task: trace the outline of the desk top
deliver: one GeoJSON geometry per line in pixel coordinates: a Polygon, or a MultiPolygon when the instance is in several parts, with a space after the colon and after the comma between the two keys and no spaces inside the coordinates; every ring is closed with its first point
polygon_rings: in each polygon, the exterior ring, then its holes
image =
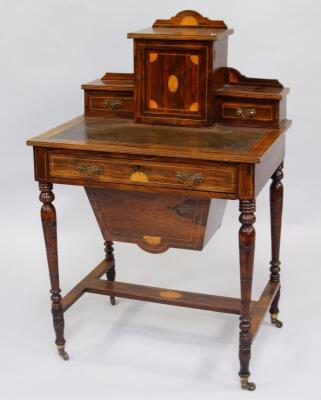
{"type": "Polygon", "coordinates": [[[38,147],[56,148],[104,152],[111,153],[138,154],[142,156],[158,156],[216,161],[237,162],[259,163],[263,155],[274,142],[290,125],[290,121],[286,121],[280,129],[240,127],[217,125],[208,128],[174,127],[140,124],[135,124],[132,120],[97,118],[80,116],[43,134],[28,140],[27,144],[38,147]]]}

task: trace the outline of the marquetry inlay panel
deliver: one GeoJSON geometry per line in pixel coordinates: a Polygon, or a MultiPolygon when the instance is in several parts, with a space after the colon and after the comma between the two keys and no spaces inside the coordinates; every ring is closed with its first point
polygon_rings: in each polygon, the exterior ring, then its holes
{"type": "MultiPolygon", "coordinates": [[[[206,92],[205,87],[206,67],[206,48],[202,46],[196,46],[183,52],[178,50],[174,51],[169,48],[160,46],[156,49],[146,49],[146,56],[144,66],[145,70],[141,75],[145,77],[142,81],[143,98],[146,110],[150,111],[157,112],[157,115],[164,114],[179,116],[192,113],[201,117],[205,110],[207,99],[203,97],[206,92]]],[[[148,116],[152,119],[152,113],[148,116]]]]}

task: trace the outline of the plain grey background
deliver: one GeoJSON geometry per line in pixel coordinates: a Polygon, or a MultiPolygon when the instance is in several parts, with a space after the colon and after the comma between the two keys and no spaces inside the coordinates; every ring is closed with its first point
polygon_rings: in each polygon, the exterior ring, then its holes
{"type": "MultiPolygon", "coordinates": [[[[210,399],[266,398],[316,399],[320,394],[320,266],[320,121],[321,7],[319,2],[311,0],[252,0],[170,1],[34,0],[30,1],[0,0],[0,29],[1,135],[0,158],[1,193],[1,264],[0,395],[2,399],[137,399],[210,399]],[[84,99],[79,85],[104,75],[106,71],[131,72],[133,68],[132,42],[126,38],[127,32],[150,26],[156,18],[167,18],[184,9],[194,9],[211,18],[222,19],[236,32],[230,37],[228,65],[249,76],[276,78],[291,89],[288,101],[288,117],[294,121],[287,137],[287,154],[285,164],[285,203],[282,245],[282,293],[280,318],[285,322],[282,330],[271,327],[267,317],[254,343],[251,364],[252,378],[258,389],[252,394],[240,391],[238,375],[238,318],[233,316],[132,301],[123,299],[113,308],[104,297],[87,294],[65,314],[67,347],[71,360],[65,364],[56,354],[49,304],[49,281],[40,221],[37,184],[33,180],[32,149],[25,146],[25,140],[82,113],[84,99]]],[[[239,296],[239,275],[237,243],[238,219],[238,203],[230,201],[221,228],[203,252],[172,250],[158,256],[145,253],[137,247],[125,244],[115,244],[118,280],[230,296],[239,296]]],[[[103,241],[82,188],[55,185],[59,240],[61,284],[64,293],[103,258],[103,241]]],[[[253,294],[256,299],[267,282],[270,254],[268,188],[264,189],[257,202],[257,253],[253,294]]]]}

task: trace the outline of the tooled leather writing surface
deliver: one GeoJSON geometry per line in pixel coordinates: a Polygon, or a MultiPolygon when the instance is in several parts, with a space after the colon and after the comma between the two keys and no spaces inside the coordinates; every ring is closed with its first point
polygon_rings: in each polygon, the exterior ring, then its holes
{"type": "Polygon", "coordinates": [[[211,150],[227,150],[244,153],[249,152],[254,145],[266,134],[267,130],[260,128],[245,128],[241,127],[235,128],[227,126],[216,126],[209,128],[174,127],[140,124],[136,124],[128,120],[114,119],[86,118],[78,124],[68,128],[62,132],[51,137],[52,140],[70,140],[89,143],[97,142],[108,145],[110,143],[125,144],[150,145],[178,147],[186,147],[211,150]]]}

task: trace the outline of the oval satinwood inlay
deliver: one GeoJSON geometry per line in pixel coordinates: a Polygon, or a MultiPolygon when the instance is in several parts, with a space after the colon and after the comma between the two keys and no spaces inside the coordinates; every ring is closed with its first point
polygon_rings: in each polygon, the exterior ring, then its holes
{"type": "Polygon", "coordinates": [[[177,91],[179,84],[179,83],[178,79],[176,75],[171,75],[168,80],[168,87],[170,91],[170,92],[175,93],[177,91]]]}
{"type": "Polygon", "coordinates": [[[159,294],[161,297],[169,299],[177,299],[182,297],[182,295],[181,293],[169,290],[163,290],[165,291],[161,291],[159,294]]]}

